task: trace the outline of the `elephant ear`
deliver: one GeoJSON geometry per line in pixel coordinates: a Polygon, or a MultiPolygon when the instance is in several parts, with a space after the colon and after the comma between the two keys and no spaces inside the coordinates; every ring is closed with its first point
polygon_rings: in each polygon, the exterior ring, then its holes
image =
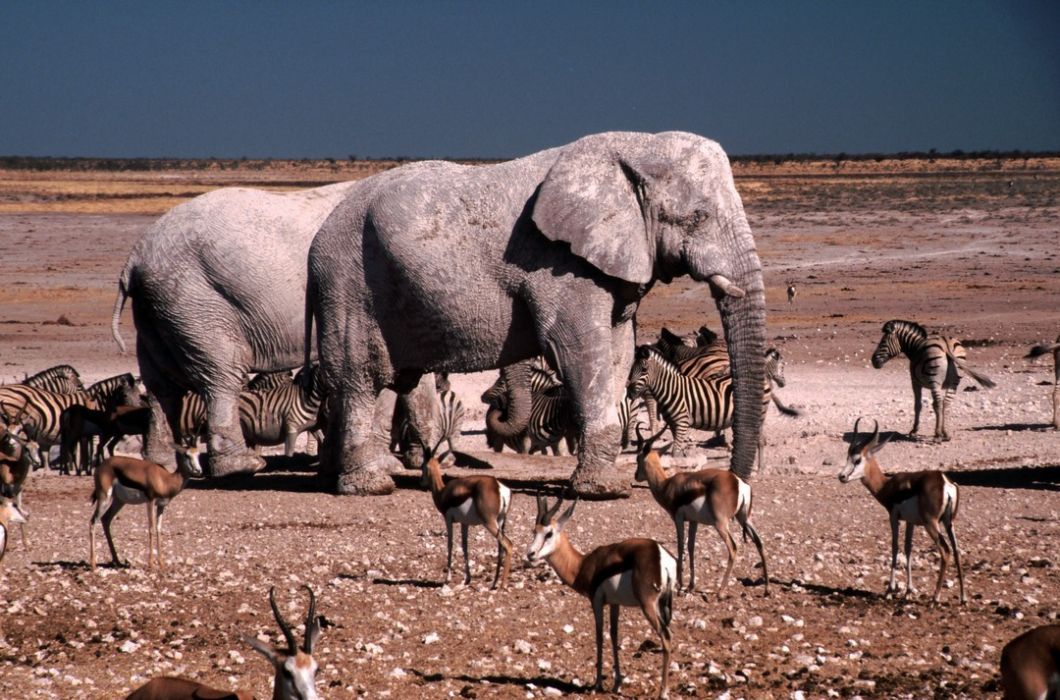
{"type": "Polygon", "coordinates": [[[645,223],[647,168],[639,167],[632,158],[619,154],[611,143],[611,148],[589,137],[568,146],[549,170],[540,187],[532,211],[532,219],[540,231],[550,240],[568,242],[573,253],[587,261],[605,274],[636,284],[648,284],[653,278],[655,242],[645,223]]]}

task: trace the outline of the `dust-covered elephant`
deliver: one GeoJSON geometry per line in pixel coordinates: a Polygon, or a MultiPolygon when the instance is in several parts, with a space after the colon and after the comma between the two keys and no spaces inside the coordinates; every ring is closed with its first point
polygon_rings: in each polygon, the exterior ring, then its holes
{"type": "Polygon", "coordinates": [[[265,462],[246,447],[240,428],[237,398],[249,371],[263,372],[299,366],[303,357],[305,276],[308,248],[318,228],[354,183],[343,183],[298,192],[277,193],[241,188],[218,189],[175,207],[153,224],[135,244],[120,276],[112,323],[113,336],[124,352],[118,325],[126,297],[131,297],[137,335],[137,355],[143,381],[151,395],[152,417],[146,453],[151,460],[173,464],[172,427],[178,425],[181,396],[189,389],[204,395],[207,403],[209,469],[214,476],[259,470],[265,462]]]}
{"type": "MultiPolygon", "coordinates": [[[[394,487],[386,472],[393,458],[371,430],[374,398],[384,386],[408,387],[428,371],[470,372],[502,367],[542,353],[558,371],[570,394],[579,434],[578,465],[572,476],[572,489],[587,498],[629,493],[629,477],[612,469],[621,442],[617,412],[634,354],[634,312],[655,281],[686,275],[707,283],[718,304],[733,365],[736,408],[732,469],[745,478],[751,473],[761,420],[765,318],[761,267],[727,156],[717,144],[698,135],[676,132],[653,134],[614,132],[588,136],[570,144],[499,164],[471,166],[442,162],[414,163],[367,178],[353,186],[318,232],[309,251],[306,305],[306,349],[315,335],[329,395],[330,420],[322,472],[335,474],[339,493],[385,493],[394,487]]],[[[509,420],[527,420],[529,402],[525,395],[509,408],[509,420]]],[[[508,377],[528,391],[525,371],[522,377],[508,377]]]]}

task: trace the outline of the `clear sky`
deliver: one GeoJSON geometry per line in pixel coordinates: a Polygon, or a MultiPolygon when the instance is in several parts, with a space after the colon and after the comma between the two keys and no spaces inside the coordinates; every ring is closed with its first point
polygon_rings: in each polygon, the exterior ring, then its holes
{"type": "Polygon", "coordinates": [[[1060,4],[1057,0],[937,1],[860,0],[691,2],[491,1],[286,2],[225,0],[204,2],[0,0],[0,154],[71,156],[280,157],[511,157],[567,142],[585,134],[608,130],[689,130],[716,139],[732,154],[891,152],[905,150],[1060,150],[1060,4]]]}

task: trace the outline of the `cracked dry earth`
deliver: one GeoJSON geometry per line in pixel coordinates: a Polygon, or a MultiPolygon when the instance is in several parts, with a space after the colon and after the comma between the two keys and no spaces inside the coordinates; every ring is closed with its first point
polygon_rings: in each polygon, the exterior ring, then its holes
{"type": "MultiPolygon", "coordinates": [[[[672,696],[722,698],[862,697],[866,698],[999,697],[996,668],[1003,643],[1032,626],[1056,620],[1060,607],[1060,434],[1048,429],[1051,365],[1021,360],[1029,345],[1060,333],[1060,183],[1055,167],[1031,173],[943,173],[929,178],[801,178],[796,174],[743,173],[739,181],[767,272],[770,338],[784,352],[788,384],[781,396],[804,411],[801,419],[780,418],[772,408],[766,421],[768,473],[754,479],[755,522],[765,541],[773,586],[766,597],[753,547],[742,545],[730,587],[716,595],[725,556],[716,532],[700,528],[696,592],[675,599],[672,696]],[[908,599],[884,599],[889,539],[886,515],[861,485],[837,482],[855,416],[879,418],[883,431],[908,431],[913,411],[904,358],[875,371],[867,363],[885,319],[910,318],[968,341],[969,362],[998,382],[998,389],[959,392],[952,412],[953,440],[945,444],[897,439],[880,453],[885,470],[945,468],[962,487],[957,525],[970,602],[960,607],[952,567],[939,605],[928,602],[938,561],[921,530],[915,539],[913,575],[920,592],[908,599]],[[782,290],[793,280],[800,292],[789,306],[782,290]]],[[[119,698],[154,674],[181,674],[216,685],[271,696],[271,667],[242,640],[247,635],[280,642],[266,596],[275,585],[281,608],[297,625],[305,616],[304,583],[314,587],[325,625],[317,650],[321,697],[535,697],[583,693],[593,679],[594,650],[591,606],[562,585],[548,567],[524,568],[537,487],[556,488],[572,467],[571,458],[522,457],[485,451],[478,395],[492,377],[478,373],[453,380],[470,413],[458,450],[490,464],[515,491],[509,529],[517,554],[508,590],[489,591],[496,547],[480,528],[472,531],[473,584],[443,587],[444,525],[413,472],[398,475],[395,494],[372,499],[338,498],[319,491],[309,461],[274,458],[264,474],[217,483],[196,481],[166,510],[164,572],[145,571],[146,519],[142,507],[127,507],[114,522],[116,542],[131,568],[87,570],[90,478],[35,473],[26,489],[30,550],[15,535],[0,568],[0,698],[119,698]]],[[[0,262],[0,370],[8,383],[58,362],[71,362],[89,382],[135,368],[134,357],[118,355],[108,333],[114,285],[128,248],[154,216],[16,211],[0,214],[0,238],[8,243],[0,262]]],[[[675,551],[673,525],[639,485],[629,500],[580,504],[569,528],[574,544],[583,549],[637,535],[654,537],[675,551]]],[[[686,281],[654,289],[640,312],[641,331],[652,337],[662,324],[683,332],[718,320],[705,291],[686,281]]],[[[662,655],[641,613],[626,608],[620,624],[625,697],[655,694],[662,655]]],[[[703,446],[696,457],[669,466],[726,465],[725,449],[703,446]]],[[[927,403],[920,432],[930,434],[933,416],[927,403]]],[[[127,312],[122,323],[127,343],[135,334],[127,312]]],[[[632,453],[617,466],[633,479],[632,453]]]]}

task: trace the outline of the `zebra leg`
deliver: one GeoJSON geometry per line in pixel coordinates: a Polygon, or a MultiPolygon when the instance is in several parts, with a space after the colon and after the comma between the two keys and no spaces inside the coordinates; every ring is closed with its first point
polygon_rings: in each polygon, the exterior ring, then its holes
{"type": "Polygon", "coordinates": [[[913,425],[909,433],[909,437],[914,437],[918,432],[922,406],[922,387],[914,376],[912,379],[912,386],[914,401],[914,418],[913,425]]]}
{"type": "Polygon", "coordinates": [[[943,390],[937,386],[932,386],[930,389],[932,397],[932,403],[935,416],[935,427],[934,438],[937,440],[943,440],[947,439],[945,432],[945,399],[943,390]]]}

